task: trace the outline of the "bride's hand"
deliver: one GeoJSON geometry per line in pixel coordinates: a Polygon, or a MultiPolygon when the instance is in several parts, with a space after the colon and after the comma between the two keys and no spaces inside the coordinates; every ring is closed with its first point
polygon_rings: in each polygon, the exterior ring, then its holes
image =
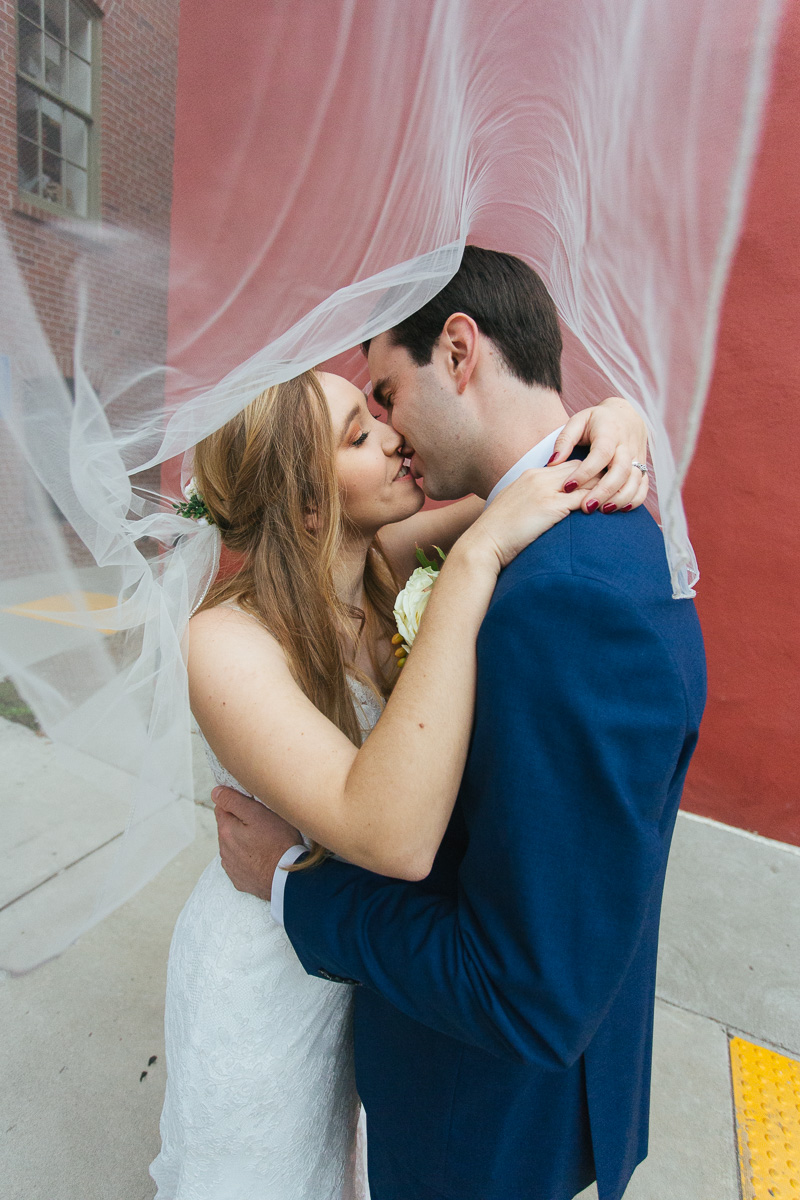
{"type": "Polygon", "coordinates": [[[454,551],[460,546],[466,550],[477,549],[499,571],[509,564],[524,548],[570,513],[577,510],[598,480],[596,476],[589,479],[586,486],[566,493],[563,486],[576,474],[577,462],[569,462],[557,467],[529,469],[499,494],[457,542],[454,551]]]}
{"type": "Polygon", "coordinates": [[[562,464],[578,444],[591,444],[587,458],[577,466],[570,479],[584,489],[593,476],[602,476],[597,485],[586,492],[582,505],[585,512],[601,512],[628,511],[641,505],[647,496],[650,479],[633,462],[647,463],[648,442],[646,426],[632,405],[620,397],[610,397],[601,404],[581,411],[570,418],[556,441],[552,465],[562,464]]]}

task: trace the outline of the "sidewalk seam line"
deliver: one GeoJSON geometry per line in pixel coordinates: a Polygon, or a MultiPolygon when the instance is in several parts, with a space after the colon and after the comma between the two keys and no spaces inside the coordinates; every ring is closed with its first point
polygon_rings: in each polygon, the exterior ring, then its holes
{"type": "Polygon", "coordinates": [[[122,836],[122,832],[114,835],[105,842],[82,855],[78,858],[59,869],[35,885],[0,906],[0,914],[4,911],[41,888],[51,881],[106,847],[122,836]]]}
{"type": "Polygon", "coordinates": [[[725,1030],[731,1036],[740,1036],[750,1041],[781,1053],[796,1060],[800,1060],[800,1048],[793,1048],[771,1040],[763,1035],[736,1026],[725,1020],[711,1016],[707,1013],[693,1009],[656,993],[656,998],[659,1002],[668,1006],[712,1022],[725,1030]]]}
{"type": "Polygon", "coordinates": [[[736,1160],[736,1175],[740,1200],[745,1200],[744,1191],[744,1184],[739,1143],[739,1129],[736,1106],[736,1098],[733,1083],[733,1064],[731,1052],[731,1039],[729,1031],[726,1027],[727,1042],[728,1077],[730,1082],[730,1092],[731,1114],[733,1129],[733,1141],[736,1160]]]}

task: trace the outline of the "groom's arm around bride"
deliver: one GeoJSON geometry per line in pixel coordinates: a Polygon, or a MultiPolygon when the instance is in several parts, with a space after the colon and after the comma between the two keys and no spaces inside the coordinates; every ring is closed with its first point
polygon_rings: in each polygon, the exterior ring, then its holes
{"type": "MultiPolygon", "coordinates": [[[[530,545],[501,574],[477,642],[477,693],[472,740],[453,816],[428,879],[401,883],[335,860],[286,877],[283,910],[287,935],[308,973],[355,982],[356,1083],[367,1112],[372,1200],[569,1200],[597,1177],[600,1200],[618,1200],[647,1148],[651,1045],[659,914],[670,839],[706,696],[702,640],[692,601],[674,600],[661,531],[643,507],[621,516],[573,513],[530,545]]],[[[494,495],[513,471],[543,450],[542,438],[562,423],[558,316],[540,278],[509,255],[467,246],[459,273],[424,309],[368,347],[374,394],[390,407],[392,425],[412,446],[429,494],[442,499],[465,494],[494,495]]],[[[414,787],[413,774],[397,781],[398,790],[414,787]]]]}
{"type": "Polygon", "coordinates": [[[473,740],[455,815],[431,877],[421,885],[396,883],[337,862],[288,880],[285,899],[286,930],[307,970],[358,980],[358,1079],[370,1118],[370,1137],[408,1167],[429,1161],[446,1196],[494,1196],[511,1195],[553,1198],[572,1195],[597,1172],[602,1195],[615,1196],[646,1149],[652,1010],[659,910],[670,837],[704,702],[703,650],[692,604],[672,600],[660,531],[645,510],[601,523],[577,512],[526,551],[503,573],[479,638],[477,706],[473,740]],[[424,1117],[452,1090],[448,1132],[424,1117]],[[477,1176],[491,1182],[496,1191],[471,1190],[477,1176]],[[442,1048],[465,1047],[456,1066],[442,1048]],[[453,1041],[437,1046],[431,1030],[453,1041]],[[535,1190],[518,1191],[523,1174],[535,1190]]]}

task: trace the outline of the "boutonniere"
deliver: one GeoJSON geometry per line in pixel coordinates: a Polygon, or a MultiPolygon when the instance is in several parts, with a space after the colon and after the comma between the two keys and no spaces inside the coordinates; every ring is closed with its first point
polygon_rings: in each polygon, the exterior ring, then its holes
{"type": "Polygon", "coordinates": [[[431,561],[422,549],[417,549],[416,556],[421,565],[416,568],[395,601],[394,616],[398,631],[392,640],[399,666],[403,666],[416,638],[422,617],[446,556],[439,547],[435,547],[441,562],[431,561]]]}

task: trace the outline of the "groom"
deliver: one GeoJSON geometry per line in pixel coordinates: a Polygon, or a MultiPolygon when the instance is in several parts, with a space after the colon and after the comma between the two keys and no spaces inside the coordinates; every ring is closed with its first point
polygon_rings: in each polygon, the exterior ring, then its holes
{"type": "MultiPolygon", "coordinates": [[[[523,551],[501,575],[479,637],[475,726],[456,808],[430,876],[420,883],[397,882],[335,860],[300,874],[275,869],[301,854],[287,825],[255,803],[223,789],[217,810],[223,861],[237,888],[269,898],[307,972],[356,986],[355,1028],[357,1085],[367,1113],[371,1200],[570,1200],[596,1178],[600,1200],[620,1200],[634,1168],[647,1154],[651,1046],[659,915],[668,852],[686,770],[696,741],[705,693],[703,646],[692,601],[673,600],[661,532],[645,508],[621,518],[601,519],[576,511],[523,551]]],[[[538,275],[512,256],[468,246],[456,277],[425,307],[366,347],[375,395],[414,452],[412,466],[434,498],[449,500],[473,491],[490,499],[526,466],[544,466],[565,416],[560,399],[560,337],[555,309],[538,275]]]]}

